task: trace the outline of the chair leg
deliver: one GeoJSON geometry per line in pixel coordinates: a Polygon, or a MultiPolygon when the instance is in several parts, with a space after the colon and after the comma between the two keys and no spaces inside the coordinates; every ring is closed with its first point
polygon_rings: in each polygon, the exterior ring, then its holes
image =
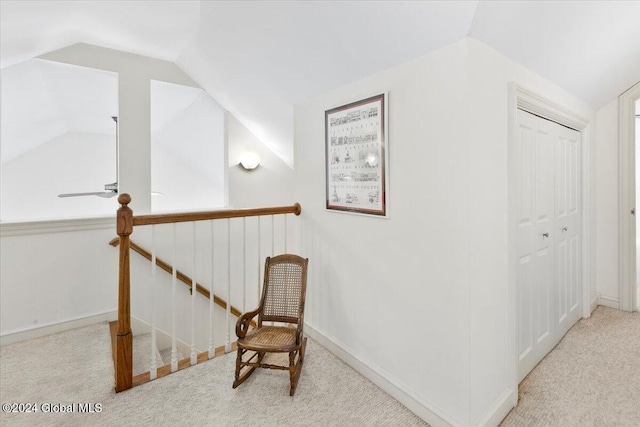
{"type": "MultiPolygon", "coordinates": [[[[236,388],[246,380],[258,367],[252,366],[241,376],[240,375],[241,370],[243,366],[247,366],[242,360],[242,355],[247,351],[240,348],[238,348],[236,363],[235,381],[232,388],[236,388]]],[[[264,352],[258,352],[258,358],[257,363],[260,364],[265,354],[264,352]]]]}
{"type": "Polygon", "coordinates": [[[296,367],[294,362],[295,362],[296,355],[299,351],[289,352],[289,361],[290,383],[290,396],[293,396],[295,392],[296,385],[295,375],[296,367]]]}
{"type": "Polygon", "coordinates": [[[297,351],[289,353],[290,365],[289,364],[290,378],[290,383],[291,387],[290,392],[290,396],[294,395],[301,372],[302,366],[303,364],[307,338],[305,337],[300,347],[297,351]],[[296,355],[298,355],[298,364],[293,363],[295,362],[296,355]]]}
{"type": "Polygon", "coordinates": [[[241,368],[242,366],[241,361],[242,363],[242,352],[243,350],[239,347],[238,346],[237,353],[236,364],[235,375],[235,379],[233,385],[234,390],[241,382],[239,381],[241,368]]]}

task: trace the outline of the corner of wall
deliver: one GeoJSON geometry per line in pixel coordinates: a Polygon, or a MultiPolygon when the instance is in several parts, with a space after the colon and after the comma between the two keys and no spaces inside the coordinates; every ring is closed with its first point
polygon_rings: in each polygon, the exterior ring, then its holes
{"type": "Polygon", "coordinates": [[[235,208],[265,206],[272,206],[280,204],[291,204],[295,202],[293,192],[293,169],[261,141],[232,114],[227,112],[227,133],[228,149],[227,156],[228,168],[228,205],[235,208]],[[253,171],[246,171],[239,166],[239,158],[244,151],[255,152],[260,158],[260,166],[253,171]]]}

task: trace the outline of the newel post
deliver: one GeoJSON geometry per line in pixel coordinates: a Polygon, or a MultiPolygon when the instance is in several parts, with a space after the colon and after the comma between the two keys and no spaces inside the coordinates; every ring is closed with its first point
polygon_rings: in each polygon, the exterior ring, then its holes
{"type": "Polygon", "coordinates": [[[130,264],[129,260],[130,248],[130,236],[133,230],[133,212],[128,206],[131,200],[130,194],[121,194],[118,198],[118,202],[122,205],[117,212],[117,233],[119,237],[119,276],[118,299],[118,325],[116,343],[116,365],[115,369],[116,393],[132,388],[132,337],[130,313],[130,264]]]}

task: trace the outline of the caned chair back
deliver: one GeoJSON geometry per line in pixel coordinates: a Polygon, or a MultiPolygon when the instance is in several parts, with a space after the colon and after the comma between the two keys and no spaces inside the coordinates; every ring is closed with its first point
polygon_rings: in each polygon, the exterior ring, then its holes
{"type": "Polygon", "coordinates": [[[258,324],[262,325],[262,321],[272,321],[292,323],[298,323],[303,315],[306,289],[306,281],[308,260],[293,254],[286,254],[266,259],[263,290],[261,304],[262,310],[260,314],[258,324]]]}

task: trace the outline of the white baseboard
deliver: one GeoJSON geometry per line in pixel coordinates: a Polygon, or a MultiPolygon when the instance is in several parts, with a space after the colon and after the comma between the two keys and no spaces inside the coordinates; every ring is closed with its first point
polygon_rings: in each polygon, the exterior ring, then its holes
{"type": "Polygon", "coordinates": [[[593,312],[597,307],[600,303],[600,295],[598,294],[596,294],[594,298],[592,300],[590,304],[590,313],[594,313],[593,312]]]}
{"type": "Polygon", "coordinates": [[[599,305],[600,305],[620,310],[620,302],[618,298],[609,297],[604,295],[600,295],[599,298],[599,305]]]}
{"type": "Polygon", "coordinates": [[[0,335],[0,346],[6,345],[41,337],[52,334],[70,330],[103,322],[108,322],[117,320],[117,311],[109,311],[101,313],[76,318],[60,322],[43,325],[37,327],[6,333],[0,335]]]}
{"type": "Polygon", "coordinates": [[[335,339],[324,334],[305,322],[305,331],[307,335],[316,341],[380,388],[393,397],[419,417],[434,427],[457,427],[461,425],[450,416],[444,413],[415,395],[374,364],[359,356],[345,345],[340,343],[335,339]]]}
{"type": "Polygon", "coordinates": [[[510,388],[503,393],[496,401],[496,402],[492,407],[488,414],[481,422],[477,424],[480,427],[497,427],[514,407],[514,401],[517,401],[517,396],[514,396],[514,390],[510,388]]]}

